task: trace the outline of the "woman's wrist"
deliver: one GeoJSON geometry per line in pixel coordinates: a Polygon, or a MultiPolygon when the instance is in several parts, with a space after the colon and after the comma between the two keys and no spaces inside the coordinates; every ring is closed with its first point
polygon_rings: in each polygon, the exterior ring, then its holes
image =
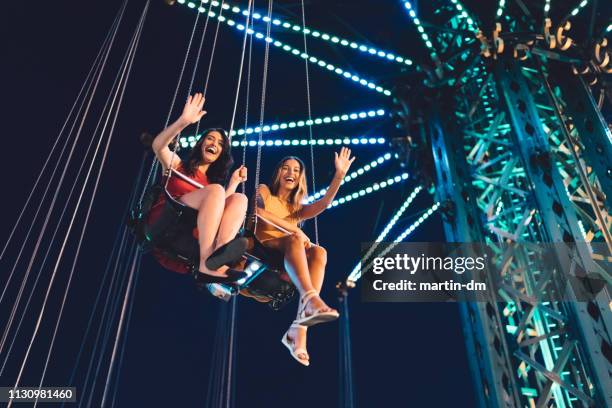
{"type": "Polygon", "coordinates": [[[335,174],[334,175],[334,179],[337,179],[341,181],[345,176],[346,174],[347,173],[336,170],[335,174]]]}
{"type": "Polygon", "coordinates": [[[229,191],[233,189],[234,192],[238,186],[239,182],[238,182],[234,180],[230,180],[230,182],[229,182],[226,190],[229,191]]]}
{"type": "Polygon", "coordinates": [[[181,131],[185,128],[190,125],[189,121],[186,120],[181,117],[179,117],[175,122],[175,124],[179,127],[179,131],[181,131]]]}

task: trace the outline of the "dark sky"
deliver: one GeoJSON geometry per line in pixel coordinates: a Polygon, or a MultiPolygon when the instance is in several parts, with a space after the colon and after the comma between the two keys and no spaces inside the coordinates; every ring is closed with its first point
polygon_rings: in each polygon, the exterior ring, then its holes
{"type": "MultiPolygon", "coordinates": [[[[8,171],[2,231],[9,231],[51,147],[121,2],[112,0],[101,2],[12,2],[3,6],[1,79],[3,100],[2,119],[8,171]]],[[[150,9],[87,232],[66,314],[47,376],[46,385],[66,385],[93,301],[143,153],[137,137],[142,131],[157,132],[162,128],[174,90],[195,13],[183,6],[168,7],[156,0],[150,9]]],[[[447,407],[474,405],[458,310],[454,304],[362,303],[357,289],[350,294],[354,378],[357,406],[447,407]]],[[[189,278],[165,271],[145,255],[136,290],[127,346],[119,384],[117,406],[202,406],[205,400],[219,301],[194,289],[189,278]]],[[[279,340],[293,318],[295,303],[277,313],[249,299],[239,298],[235,406],[300,407],[333,407],[338,402],[338,324],[319,325],[310,331],[309,348],[312,364],[307,370],[292,360],[279,340]]],[[[360,243],[374,237],[417,183],[411,180],[331,210],[319,218],[321,243],[329,251],[329,262],[322,297],[337,306],[334,284],[348,275],[359,255],[360,243]]],[[[417,59],[422,50],[400,2],[368,1],[315,1],[307,3],[307,25],[417,59]]],[[[271,50],[265,123],[306,118],[305,78],[303,61],[276,49],[271,50]]],[[[390,100],[311,64],[310,75],[313,117],[390,107],[390,100]]],[[[241,37],[237,31],[221,25],[208,93],[206,126],[228,126],[234,96],[241,37]]],[[[410,69],[308,38],[309,52],[389,88],[414,72],[410,69]]],[[[314,137],[367,135],[388,137],[394,135],[390,120],[380,119],[316,128],[314,137]]],[[[111,73],[124,52],[144,2],[132,0],[108,66],[111,73]]],[[[254,41],[249,124],[258,121],[263,49],[261,41],[254,41]]],[[[293,153],[311,162],[307,148],[268,148],[263,151],[262,180],[267,180],[277,159],[293,153]]],[[[340,190],[340,196],[403,171],[397,162],[387,164],[340,190]]],[[[333,173],[333,148],[315,149],[317,185],[324,187],[333,173]]],[[[443,241],[442,221],[436,215],[411,236],[412,241],[443,241]]],[[[433,200],[424,191],[391,235],[396,236],[433,200]]],[[[357,146],[355,169],[390,150],[388,146],[357,146]]],[[[299,3],[278,1],[273,13],[299,23],[299,3]]],[[[16,350],[0,385],[13,385],[20,351],[16,350]]],[[[23,384],[34,383],[42,357],[34,357],[23,384]]],[[[272,32],[274,36],[299,48],[302,40],[300,35],[272,32]]],[[[38,339],[40,356],[50,340],[48,330],[42,330],[38,339]]],[[[67,277],[61,267],[57,293],[52,290],[52,297],[59,298],[67,277]]],[[[304,130],[269,135],[278,137],[307,138],[304,130]]],[[[255,149],[247,150],[247,164],[254,179],[255,149]]],[[[202,62],[193,89],[202,90],[205,74],[202,62]]],[[[206,42],[202,60],[208,62],[212,44],[206,42]]],[[[244,99],[240,102],[240,127],[244,122],[244,99]]],[[[185,82],[179,90],[179,105],[186,95],[185,82]]],[[[2,261],[2,276],[13,266],[2,261]]],[[[108,92],[109,76],[101,86],[101,92],[108,92]]],[[[191,75],[194,60],[190,60],[186,71],[191,75]]],[[[101,106],[99,101],[91,110],[95,115],[101,106]]],[[[238,161],[242,152],[237,148],[234,153],[238,161]]],[[[46,321],[53,321],[52,307],[46,321]]],[[[262,12],[264,2],[255,6],[262,12]]]]}

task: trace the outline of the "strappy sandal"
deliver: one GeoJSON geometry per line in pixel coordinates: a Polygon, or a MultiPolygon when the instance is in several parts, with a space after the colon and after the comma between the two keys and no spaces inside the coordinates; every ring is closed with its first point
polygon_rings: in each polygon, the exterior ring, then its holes
{"type": "Polygon", "coordinates": [[[292,357],[301,364],[305,366],[309,366],[309,359],[301,359],[299,355],[304,355],[308,356],[307,350],[303,347],[299,347],[295,349],[293,347],[295,343],[295,339],[289,341],[289,331],[294,328],[301,330],[306,331],[308,327],[298,324],[294,321],[289,328],[282,338],[281,342],[289,351],[292,357]]]}
{"type": "Polygon", "coordinates": [[[310,290],[303,294],[300,300],[300,307],[298,310],[298,318],[293,323],[305,326],[312,326],[317,324],[331,321],[335,320],[339,317],[339,313],[335,310],[330,308],[332,310],[323,312],[324,311],[317,310],[312,314],[306,317],[306,307],[310,301],[314,298],[319,296],[316,290],[310,290]]]}

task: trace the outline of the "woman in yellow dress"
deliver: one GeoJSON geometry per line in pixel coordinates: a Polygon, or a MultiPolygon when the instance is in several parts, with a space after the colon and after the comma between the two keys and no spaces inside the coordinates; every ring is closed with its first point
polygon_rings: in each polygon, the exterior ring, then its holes
{"type": "Polygon", "coordinates": [[[275,169],[270,187],[264,184],[258,185],[257,212],[259,219],[256,230],[256,236],[263,245],[283,253],[285,269],[301,295],[296,318],[282,339],[282,343],[288,348],[292,356],[303,365],[309,365],[309,358],[306,348],[306,331],[309,326],[338,319],[339,315],[337,311],[326,304],[319,296],[324,277],[327,255],[323,247],[313,244],[300,228],[301,223],[322,213],[332,202],[344,177],[355,158],[351,158],[351,151],[344,146],[339,153],[335,153],[335,174],[324,196],[320,199],[310,204],[303,203],[307,195],[306,168],[302,160],[292,156],[284,158],[275,169]]]}

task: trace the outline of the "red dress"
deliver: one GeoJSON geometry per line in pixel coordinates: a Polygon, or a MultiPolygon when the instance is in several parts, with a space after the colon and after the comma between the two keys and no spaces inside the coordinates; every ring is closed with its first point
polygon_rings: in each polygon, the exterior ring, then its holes
{"type": "MultiPolygon", "coordinates": [[[[175,175],[170,178],[167,186],[167,190],[170,195],[177,200],[182,196],[187,193],[197,190],[198,188],[179,177],[175,175]]],[[[188,266],[179,261],[167,258],[160,251],[153,249],[152,254],[158,262],[165,268],[175,272],[184,274],[189,272],[188,266]]],[[[147,219],[148,224],[155,222],[160,216],[164,207],[166,199],[165,195],[161,194],[157,202],[152,206],[147,219]]],[[[209,184],[206,174],[197,168],[194,175],[187,177],[204,186],[209,184]]],[[[193,233],[194,237],[198,240],[198,229],[194,228],[193,233]]],[[[178,172],[185,173],[181,164],[176,169],[178,172]]]]}

